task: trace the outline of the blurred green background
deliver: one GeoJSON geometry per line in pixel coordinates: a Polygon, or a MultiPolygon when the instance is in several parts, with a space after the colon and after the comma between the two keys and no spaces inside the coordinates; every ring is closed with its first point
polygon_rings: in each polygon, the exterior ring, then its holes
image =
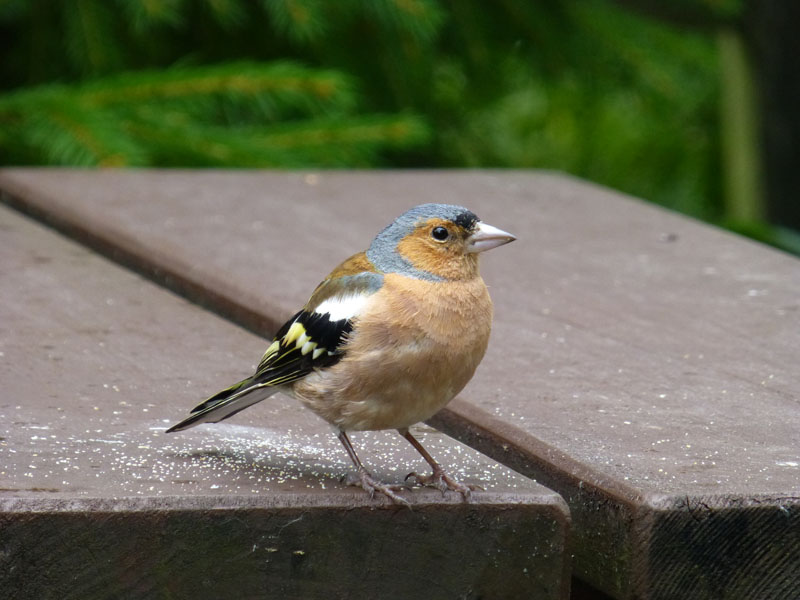
{"type": "Polygon", "coordinates": [[[0,165],[312,168],[367,167],[476,167],[557,169],[609,186],[797,252],[800,246],[788,223],[769,223],[759,138],[758,101],[743,27],[746,0],[676,0],[672,2],[591,0],[141,0],[0,0],[0,165]]]}

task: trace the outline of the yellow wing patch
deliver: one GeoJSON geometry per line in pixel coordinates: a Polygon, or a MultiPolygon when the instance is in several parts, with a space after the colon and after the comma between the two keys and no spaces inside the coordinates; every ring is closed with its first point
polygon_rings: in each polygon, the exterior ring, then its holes
{"type": "MultiPolygon", "coordinates": [[[[279,353],[282,347],[284,348],[284,354],[299,349],[302,356],[312,353],[312,359],[315,360],[328,350],[319,346],[318,342],[313,341],[309,336],[304,325],[297,320],[289,328],[284,336],[277,340],[273,341],[263,356],[259,364],[259,369],[279,359],[279,353]]],[[[328,352],[329,355],[333,353],[328,352]]]]}
{"type": "Polygon", "coordinates": [[[305,334],[305,328],[303,324],[297,321],[295,321],[290,327],[284,336],[282,342],[287,346],[294,342],[299,338],[305,334]]]}
{"type": "Polygon", "coordinates": [[[279,350],[280,344],[278,340],[275,340],[268,348],[262,358],[259,364],[262,364],[270,358],[274,354],[279,350]]]}
{"type": "Polygon", "coordinates": [[[341,318],[331,323],[329,314],[310,313],[302,309],[276,333],[276,337],[263,355],[254,377],[262,385],[283,385],[297,380],[316,368],[321,368],[334,364],[342,353],[340,346],[352,328],[351,322],[341,318]]]}

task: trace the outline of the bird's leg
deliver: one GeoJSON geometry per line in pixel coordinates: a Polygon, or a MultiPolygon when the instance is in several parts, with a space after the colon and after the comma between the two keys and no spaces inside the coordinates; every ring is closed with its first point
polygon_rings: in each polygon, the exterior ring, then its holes
{"type": "Polygon", "coordinates": [[[447,475],[439,463],[432,458],[432,457],[416,438],[412,435],[408,429],[397,429],[398,433],[408,440],[411,444],[431,467],[433,471],[431,475],[423,476],[414,472],[410,473],[406,476],[406,480],[412,477],[420,484],[437,488],[444,494],[446,490],[456,491],[462,494],[465,500],[469,500],[472,491],[479,488],[473,485],[462,484],[447,475]]]}
{"type": "Polygon", "coordinates": [[[357,469],[357,478],[348,477],[346,482],[350,485],[359,485],[373,497],[376,492],[382,493],[395,503],[411,506],[408,501],[394,492],[403,486],[392,486],[382,483],[374,478],[372,476],[363,465],[357,455],[348,436],[345,431],[340,431],[337,438],[342,442],[351,460],[357,469]]]}

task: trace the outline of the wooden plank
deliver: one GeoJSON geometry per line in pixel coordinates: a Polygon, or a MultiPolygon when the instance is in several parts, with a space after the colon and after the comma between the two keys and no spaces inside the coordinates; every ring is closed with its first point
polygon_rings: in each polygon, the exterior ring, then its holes
{"type": "Polygon", "coordinates": [[[376,231],[409,206],[430,201],[466,204],[488,222],[518,234],[518,241],[486,257],[483,269],[495,301],[497,323],[486,359],[463,396],[431,421],[439,428],[562,493],[572,510],[576,572],[582,579],[618,598],[679,597],[685,598],[790,597],[800,586],[800,428],[799,391],[800,262],[790,256],[597,187],[554,174],[501,172],[413,173],[103,172],[8,170],[0,175],[9,203],[36,213],[175,287],[235,317],[234,301],[254,308],[250,327],[287,318],[334,262],[367,245],[376,231]],[[222,298],[203,293],[206,280],[222,298]]]}
{"type": "MultiPolygon", "coordinates": [[[[3,598],[231,597],[322,598],[369,597],[387,588],[400,597],[527,597],[564,598],[568,596],[568,560],[564,549],[568,515],[561,497],[428,427],[420,432],[427,447],[463,480],[484,486],[467,505],[457,495],[417,489],[406,493],[414,509],[396,506],[339,482],[351,468],[330,427],[289,399],[277,396],[234,422],[167,435],[163,431],[196,402],[248,371],[263,349],[263,340],[189,303],[5,207],[0,207],[0,564],[0,587],[3,598]]],[[[386,481],[401,481],[407,470],[424,468],[414,450],[399,436],[386,432],[353,436],[364,462],[386,481]]]]}

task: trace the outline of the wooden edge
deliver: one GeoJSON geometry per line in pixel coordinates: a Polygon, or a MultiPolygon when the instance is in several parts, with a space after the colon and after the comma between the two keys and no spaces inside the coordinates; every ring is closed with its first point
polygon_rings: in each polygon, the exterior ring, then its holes
{"type": "Polygon", "coordinates": [[[443,498],[436,493],[427,494],[409,507],[389,502],[378,503],[359,491],[327,489],[304,492],[287,492],[266,496],[242,495],[216,495],[139,497],[40,498],[0,498],[0,513],[61,513],[94,511],[113,512],[216,510],[301,508],[379,509],[412,511],[451,504],[466,507],[477,507],[487,505],[499,509],[524,505],[540,506],[568,531],[570,522],[569,511],[562,497],[552,494],[537,494],[530,492],[481,492],[480,502],[465,502],[459,497],[443,498]]]}
{"type": "MultiPolygon", "coordinates": [[[[378,589],[392,590],[399,597],[569,598],[568,558],[563,529],[554,525],[552,517],[566,519],[564,508],[556,502],[521,504],[511,495],[496,505],[432,504],[410,510],[401,506],[382,511],[366,504],[354,507],[351,502],[313,506],[265,502],[252,498],[194,498],[190,507],[182,497],[177,507],[168,498],[104,500],[99,506],[94,499],[82,499],[47,510],[44,503],[34,512],[0,510],[0,526],[6,534],[0,544],[0,585],[15,598],[59,597],[64,598],[159,597],[163,595],[202,598],[226,597],[233,590],[245,597],[261,597],[268,588],[278,597],[319,598],[373,597],[378,589]]],[[[297,494],[294,499],[307,502],[309,494],[297,494]]]]}
{"type": "Polygon", "coordinates": [[[653,495],[647,498],[639,511],[636,524],[639,551],[633,557],[635,579],[631,582],[635,597],[680,597],[793,598],[800,586],[800,496],[764,494],[747,497],[714,494],[705,496],[679,496],[653,495]]]}
{"type": "Polygon", "coordinates": [[[570,547],[576,577],[606,594],[616,597],[628,597],[633,583],[632,559],[636,556],[645,532],[636,527],[646,498],[631,486],[598,473],[553,447],[523,431],[497,418],[464,399],[456,398],[427,423],[514,470],[561,494],[569,507],[572,520],[570,547]]]}
{"type": "Polygon", "coordinates": [[[800,589],[800,538],[791,539],[791,530],[800,532],[800,496],[765,494],[744,498],[731,495],[679,496],[660,494],[642,494],[630,485],[595,472],[551,446],[462,399],[456,399],[427,423],[503,464],[560,493],[567,501],[573,521],[570,547],[578,578],[615,597],[690,597],[693,589],[701,589],[712,595],[722,589],[739,597],[788,597],[789,590],[800,589]],[[585,569],[596,555],[604,556],[607,571],[585,569]],[[686,535],[692,535],[694,551],[687,553],[688,543],[679,542],[686,535]],[[729,549],[720,549],[721,540],[738,539],[729,549]],[[739,574],[743,571],[761,572],[761,576],[748,578],[739,574]],[[742,510],[753,514],[746,524],[741,519],[742,510]],[[610,521],[617,521],[620,529],[606,527],[610,521]],[[720,552],[731,554],[727,560],[719,560],[720,552]],[[775,577],[763,577],[768,572],[776,573],[775,577]],[[779,544],[774,543],[779,537],[785,540],[779,544]]]}

